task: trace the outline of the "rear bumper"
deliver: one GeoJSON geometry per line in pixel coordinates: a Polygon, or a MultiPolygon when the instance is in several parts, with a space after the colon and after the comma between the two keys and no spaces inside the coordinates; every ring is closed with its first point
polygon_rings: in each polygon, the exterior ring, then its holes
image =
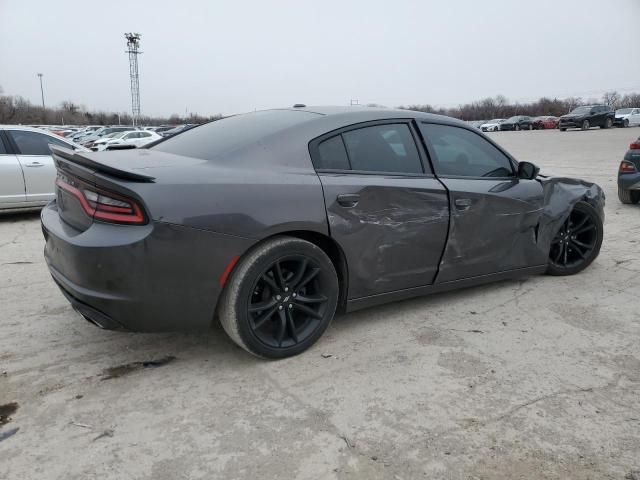
{"type": "Polygon", "coordinates": [[[618,175],[618,187],[624,190],[640,190],[640,172],[636,173],[626,173],[618,175]]]}
{"type": "Polygon", "coordinates": [[[624,125],[625,120],[629,121],[627,120],[629,119],[621,118],[614,118],[613,123],[614,126],[620,126],[624,125]]]}
{"type": "Polygon", "coordinates": [[[242,254],[254,241],[186,227],[156,222],[141,226],[128,226],[112,225],[95,222],[83,233],[66,224],[58,214],[56,205],[53,201],[43,209],[41,215],[42,227],[46,242],[44,254],[52,276],[74,308],[87,319],[103,328],[144,332],[165,331],[189,331],[206,329],[211,325],[222,287],[218,281],[231,258],[242,254]]]}

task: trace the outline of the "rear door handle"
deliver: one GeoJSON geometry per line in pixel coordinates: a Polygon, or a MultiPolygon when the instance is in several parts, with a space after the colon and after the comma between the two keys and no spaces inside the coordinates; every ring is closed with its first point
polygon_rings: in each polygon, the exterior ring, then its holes
{"type": "Polygon", "coordinates": [[[472,200],[468,198],[459,198],[455,200],[455,205],[458,210],[467,210],[472,204],[472,200]]]}
{"type": "Polygon", "coordinates": [[[342,194],[337,196],[337,201],[341,206],[349,208],[356,206],[361,196],[357,194],[342,194]]]}
{"type": "Polygon", "coordinates": [[[29,167],[40,167],[44,166],[44,164],[39,162],[34,162],[27,164],[24,166],[29,167]]]}

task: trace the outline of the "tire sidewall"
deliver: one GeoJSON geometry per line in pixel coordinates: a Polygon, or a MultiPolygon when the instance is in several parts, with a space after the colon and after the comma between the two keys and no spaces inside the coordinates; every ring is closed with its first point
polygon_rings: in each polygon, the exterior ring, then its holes
{"type": "Polygon", "coordinates": [[[238,336],[242,343],[242,347],[255,355],[268,358],[283,358],[296,355],[311,347],[322,335],[333,319],[337,305],[339,290],[337,275],[333,264],[326,254],[317,246],[307,241],[291,237],[278,237],[247,255],[231,280],[229,287],[234,293],[227,301],[231,303],[228,314],[234,315],[238,336]],[[323,318],[314,332],[300,343],[288,348],[277,349],[264,344],[254,333],[250,328],[248,306],[257,278],[277,260],[292,255],[304,255],[314,260],[322,270],[320,274],[327,287],[325,294],[329,299],[323,318]]]}
{"type": "Polygon", "coordinates": [[[584,201],[579,201],[573,206],[572,212],[577,209],[588,212],[594,218],[597,231],[596,235],[596,243],[588,259],[581,263],[572,267],[562,267],[549,263],[547,269],[547,274],[562,276],[576,274],[588,267],[598,256],[600,251],[603,240],[604,232],[602,220],[593,206],[584,201]]]}

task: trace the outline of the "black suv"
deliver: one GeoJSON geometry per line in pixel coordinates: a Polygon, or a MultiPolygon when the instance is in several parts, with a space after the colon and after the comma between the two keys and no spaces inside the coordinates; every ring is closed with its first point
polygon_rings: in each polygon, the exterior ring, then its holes
{"type": "Polygon", "coordinates": [[[585,131],[594,126],[598,126],[601,128],[611,128],[615,119],[615,112],[611,107],[604,105],[592,105],[590,106],[582,106],[576,108],[568,114],[561,116],[559,122],[559,129],[564,132],[569,128],[580,128],[585,131]]]}
{"type": "Polygon", "coordinates": [[[500,131],[509,130],[530,130],[533,128],[532,123],[532,118],[528,116],[513,116],[508,119],[501,124],[500,125],[500,131]]]}

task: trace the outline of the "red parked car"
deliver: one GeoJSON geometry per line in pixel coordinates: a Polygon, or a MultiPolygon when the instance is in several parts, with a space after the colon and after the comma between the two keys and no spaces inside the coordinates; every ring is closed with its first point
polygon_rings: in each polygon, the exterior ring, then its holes
{"type": "Polygon", "coordinates": [[[558,128],[559,118],[554,116],[540,116],[534,118],[532,124],[534,129],[554,129],[558,128]]]}

